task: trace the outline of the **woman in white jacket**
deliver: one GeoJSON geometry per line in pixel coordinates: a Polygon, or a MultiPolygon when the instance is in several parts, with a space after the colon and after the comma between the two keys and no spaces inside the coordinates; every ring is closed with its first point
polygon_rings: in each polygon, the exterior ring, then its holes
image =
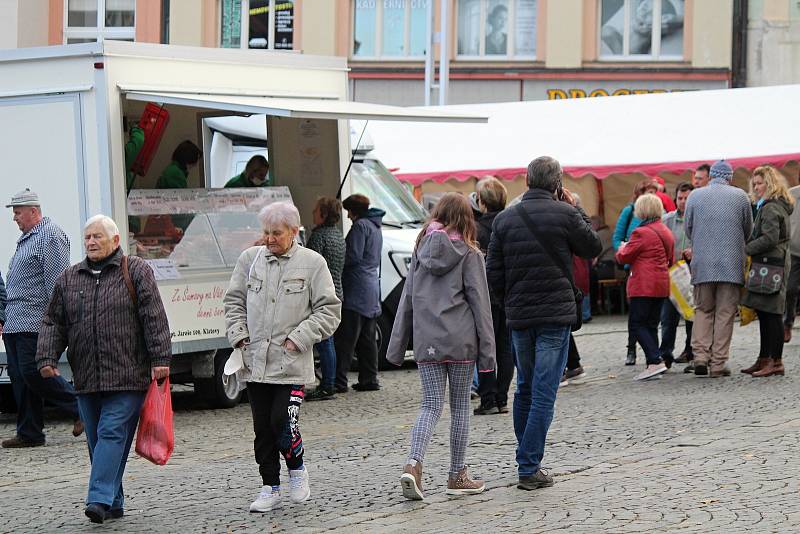
{"type": "Polygon", "coordinates": [[[264,231],[263,246],[252,247],[242,253],[233,272],[229,288],[224,298],[227,336],[232,346],[242,351],[243,370],[237,373],[239,378],[246,381],[255,431],[255,454],[263,484],[260,494],[250,507],[250,512],[266,512],[280,505],[280,456],[284,458],[290,477],[290,500],[301,503],[310,497],[308,473],[303,463],[303,444],[298,425],[299,409],[304,397],[304,386],[315,382],[312,346],[331,336],[340,322],[341,302],[336,296],[334,284],[324,258],[316,252],[299,246],[295,241],[300,225],[299,211],[290,203],[280,202],[268,205],[258,214],[264,231]]]}

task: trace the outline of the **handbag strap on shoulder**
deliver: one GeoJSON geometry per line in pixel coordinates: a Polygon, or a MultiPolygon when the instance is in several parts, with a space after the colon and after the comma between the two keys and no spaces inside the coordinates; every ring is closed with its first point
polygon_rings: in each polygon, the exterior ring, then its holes
{"type": "Polygon", "coordinates": [[[138,304],[138,301],[136,293],[129,270],[128,260],[128,256],[123,255],[121,262],[121,266],[123,278],[126,286],[135,308],[138,304]]]}

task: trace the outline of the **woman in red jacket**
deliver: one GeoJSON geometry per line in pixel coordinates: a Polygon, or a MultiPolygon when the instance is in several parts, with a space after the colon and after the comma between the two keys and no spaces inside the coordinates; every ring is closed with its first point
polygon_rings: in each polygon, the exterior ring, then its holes
{"type": "Polygon", "coordinates": [[[645,353],[647,365],[646,369],[635,377],[636,381],[655,377],[666,371],[672,364],[671,358],[667,361],[662,361],[659,355],[658,328],[663,301],[670,294],[669,269],[673,262],[674,240],[670,231],[661,221],[663,207],[660,199],[652,194],[644,194],[637,199],[634,208],[634,215],[643,222],[632,234],[628,242],[623,244],[615,255],[618,263],[631,265],[630,274],[627,283],[627,293],[630,304],[628,327],[629,332],[641,345],[645,353]]]}

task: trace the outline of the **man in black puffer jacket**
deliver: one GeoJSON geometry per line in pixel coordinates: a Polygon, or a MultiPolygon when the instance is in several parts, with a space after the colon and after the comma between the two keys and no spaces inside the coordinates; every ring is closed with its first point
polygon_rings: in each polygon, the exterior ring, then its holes
{"type": "Polygon", "coordinates": [[[571,327],[577,318],[576,304],[571,281],[572,255],[591,259],[601,253],[602,245],[597,234],[593,231],[588,216],[578,207],[569,192],[562,187],[562,168],[556,159],[544,156],[531,161],[527,171],[528,191],[523,196],[520,204],[530,219],[536,233],[535,238],[517,207],[509,208],[495,218],[486,264],[489,283],[496,298],[504,303],[508,324],[512,331],[512,343],[515,351],[518,381],[513,410],[514,428],[518,443],[516,458],[518,464],[519,488],[529,490],[553,485],[552,477],[540,469],[546,437],[553,415],[553,408],[560,380],[566,364],[571,327]],[[551,259],[548,249],[559,258],[558,264],[551,259]],[[559,263],[567,270],[568,279],[559,263]]]}

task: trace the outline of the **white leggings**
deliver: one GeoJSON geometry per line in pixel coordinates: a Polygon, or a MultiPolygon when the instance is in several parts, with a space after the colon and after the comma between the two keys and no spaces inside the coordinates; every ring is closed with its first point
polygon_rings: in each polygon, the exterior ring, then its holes
{"type": "Polygon", "coordinates": [[[442,413],[446,382],[450,382],[449,397],[451,414],[450,437],[451,460],[450,474],[454,476],[464,467],[469,429],[470,401],[470,393],[473,376],[474,362],[466,363],[422,363],[418,365],[420,379],[423,393],[420,411],[411,433],[411,448],[408,459],[422,462],[436,425],[442,413]]]}

